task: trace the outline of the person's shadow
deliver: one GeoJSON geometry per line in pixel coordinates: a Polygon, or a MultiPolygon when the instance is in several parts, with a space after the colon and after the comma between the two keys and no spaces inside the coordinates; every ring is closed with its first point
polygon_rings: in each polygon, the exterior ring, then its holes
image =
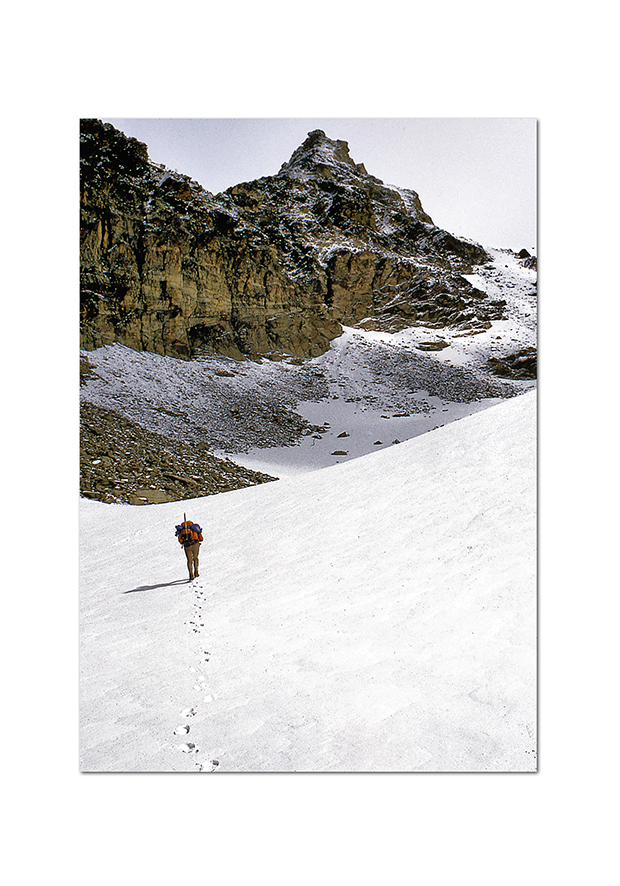
{"type": "Polygon", "coordinates": [[[154,590],[160,588],[169,587],[174,586],[180,584],[185,584],[188,582],[187,578],[182,580],[177,580],[172,582],[160,584],[149,586],[140,586],[136,588],[123,592],[125,594],[154,590]]]}

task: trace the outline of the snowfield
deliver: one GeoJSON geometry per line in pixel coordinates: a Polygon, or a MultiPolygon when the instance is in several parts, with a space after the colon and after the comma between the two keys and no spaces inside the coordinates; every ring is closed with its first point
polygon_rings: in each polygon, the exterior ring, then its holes
{"type": "Polygon", "coordinates": [[[136,507],[81,500],[80,567],[81,771],[313,772],[531,772],[536,770],[536,392],[531,391],[407,441],[321,470],[288,476],[277,482],[191,501],[136,507]],[[185,513],[204,528],[200,577],[191,582],[173,529],[185,513]]]}

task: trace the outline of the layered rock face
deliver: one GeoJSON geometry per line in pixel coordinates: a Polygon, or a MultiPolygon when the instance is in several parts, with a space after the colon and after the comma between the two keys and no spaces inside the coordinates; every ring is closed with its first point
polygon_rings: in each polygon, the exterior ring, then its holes
{"type": "Polygon", "coordinates": [[[488,257],[479,245],[451,236],[434,225],[414,192],[385,185],[350,158],[346,142],[330,140],[321,130],[313,131],[276,175],[240,184],[219,195],[210,194],[190,178],[149,162],[147,146],[94,119],[81,121],[81,345],[86,350],[117,341],[135,349],[188,358],[205,348],[232,357],[287,354],[303,358],[321,355],[346,324],[393,330],[415,323],[433,326],[457,325],[474,330],[501,316],[503,303],[490,301],[462,276],[488,257]]]}

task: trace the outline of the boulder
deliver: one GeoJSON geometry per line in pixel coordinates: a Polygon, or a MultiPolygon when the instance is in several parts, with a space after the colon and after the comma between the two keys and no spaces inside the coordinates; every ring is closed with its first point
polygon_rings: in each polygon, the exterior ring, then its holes
{"type": "Polygon", "coordinates": [[[438,351],[450,346],[449,342],[442,340],[434,341],[421,342],[416,345],[416,349],[423,351],[438,351]]]}
{"type": "Polygon", "coordinates": [[[536,379],[537,375],[537,349],[533,346],[502,357],[494,358],[488,358],[487,365],[491,372],[499,377],[508,378],[519,380],[529,380],[536,379]]]}

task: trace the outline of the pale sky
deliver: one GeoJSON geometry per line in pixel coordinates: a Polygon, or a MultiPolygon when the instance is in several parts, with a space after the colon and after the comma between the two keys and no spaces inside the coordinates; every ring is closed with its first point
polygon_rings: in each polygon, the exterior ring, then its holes
{"type": "Polygon", "coordinates": [[[238,183],[277,173],[311,130],[322,129],[329,138],[347,141],[353,161],[364,164],[368,172],[386,183],[417,191],[425,210],[439,227],[487,246],[534,249],[536,241],[536,120],[532,118],[303,118],[205,119],[101,118],[148,145],[150,159],[193,178],[214,194],[238,183]]]}

